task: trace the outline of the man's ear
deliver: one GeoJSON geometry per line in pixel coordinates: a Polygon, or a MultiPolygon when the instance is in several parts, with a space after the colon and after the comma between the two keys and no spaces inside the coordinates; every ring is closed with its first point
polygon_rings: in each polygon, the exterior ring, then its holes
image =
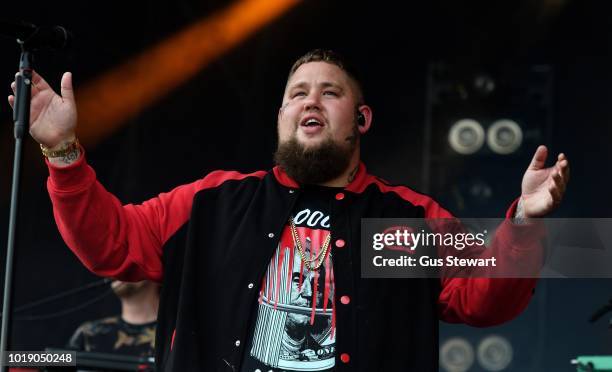
{"type": "Polygon", "coordinates": [[[358,129],[361,135],[365,134],[369,130],[371,126],[373,115],[371,107],[364,104],[357,107],[357,116],[356,120],[358,124],[358,129]]]}

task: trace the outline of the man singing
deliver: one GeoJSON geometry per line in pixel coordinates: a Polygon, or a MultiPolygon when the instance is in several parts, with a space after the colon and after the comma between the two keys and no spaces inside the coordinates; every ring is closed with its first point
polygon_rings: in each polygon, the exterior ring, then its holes
{"type": "MultiPolygon", "coordinates": [[[[367,172],[360,158],[360,138],[371,128],[373,115],[354,73],[336,53],[316,49],[299,58],[291,68],[277,120],[278,142],[274,169],[247,174],[220,170],[138,205],[123,205],[98,182],[76,138],[77,115],[70,73],[63,74],[60,97],[38,74],[34,76],[30,133],[42,148],[51,174],[47,184],[62,237],[87,268],[98,274],[132,282],[147,279],[163,283],[158,319],[156,363],[159,371],[438,371],[438,320],[490,327],[512,319],[527,306],[537,279],[446,278],[442,279],[363,279],[360,272],[360,219],[382,217],[431,218],[452,216],[431,199],[404,186],[391,185],[367,172]]],[[[509,207],[506,218],[522,218],[523,224],[504,223],[493,240],[501,251],[524,252],[525,240],[536,241],[545,233],[539,224],[530,223],[528,218],[545,216],[561,201],[569,176],[569,161],[561,153],[553,166],[546,168],[547,148],[539,146],[523,177],[520,197],[509,207]]]]}

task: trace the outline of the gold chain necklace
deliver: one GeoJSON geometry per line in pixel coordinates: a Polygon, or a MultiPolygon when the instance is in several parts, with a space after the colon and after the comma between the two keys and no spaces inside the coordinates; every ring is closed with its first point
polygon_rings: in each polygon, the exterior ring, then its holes
{"type": "Polygon", "coordinates": [[[304,251],[292,216],[289,220],[294,244],[297,247],[300,255],[305,267],[310,271],[314,271],[319,269],[326,257],[329,246],[331,239],[331,231],[327,236],[324,242],[318,255],[313,259],[306,259],[304,251]]]}

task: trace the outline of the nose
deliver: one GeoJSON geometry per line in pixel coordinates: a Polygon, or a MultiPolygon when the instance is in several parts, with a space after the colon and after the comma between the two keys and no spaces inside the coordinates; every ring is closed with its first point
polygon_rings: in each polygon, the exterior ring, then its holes
{"type": "Polygon", "coordinates": [[[304,280],[302,284],[301,293],[300,292],[301,297],[307,299],[311,299],[312,295],[312,286],[310,282],[310,279],[306,278],[304,278],[304,280]]]}
{"type": "Polygon", "coordinates": [[[321,107],[320,108],[320,103],[319,96],[315,94],[309,94],[304,101],[304,111],[320,111],[321,107]]]}

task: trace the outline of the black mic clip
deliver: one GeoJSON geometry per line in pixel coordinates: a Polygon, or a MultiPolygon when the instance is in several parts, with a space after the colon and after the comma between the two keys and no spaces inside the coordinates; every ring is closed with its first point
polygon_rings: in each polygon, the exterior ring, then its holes
{"type": "Polygon", "coordinates": [[[27,51],[33,51],[41,49],[48,49],[57,50],[66,48],[71,46],[72,36],[68,30],[61,26],[37,26],[27,22],[0,21],[0,35],[14,39],[21,45],[22,50],[27,51]]]}

